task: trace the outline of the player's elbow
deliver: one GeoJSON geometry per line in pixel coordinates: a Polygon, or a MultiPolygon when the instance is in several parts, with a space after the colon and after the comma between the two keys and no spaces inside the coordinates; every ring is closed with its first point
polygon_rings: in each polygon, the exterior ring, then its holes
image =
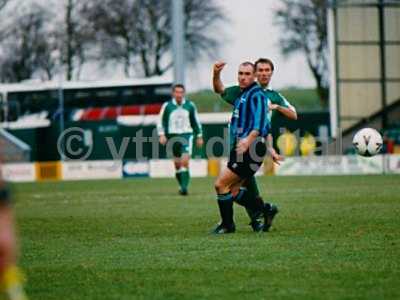
{"type": "Polygon", "coordinates": [[[218,95],[222,95],[224,91],[224,90],[220,88],[215,88],[214,86],[214,89],[213,89],[215,93],[220,94],[218,95]]]}
{"type": "Polygon", "coordinates": [[[292,120],[297,120],[298,117],[297,114],[296,110],[289,108],[283,113],[287,118],[288,118],[292,120]]]}
{"type": "Polygon", "coordinates": [[[220,95],[224,93],[224,89],[225,90],[223,85],[215,82],[213,82],[213,91],[218,94],[220,94],[220,95]]]}
{"type": "Polygon", "coordinates": [[[298,118],[296,109],[292,106],[289,106],[288,109],[289,112],[288,117],[289,118],[293,120],[297,120],[298,118]]]}

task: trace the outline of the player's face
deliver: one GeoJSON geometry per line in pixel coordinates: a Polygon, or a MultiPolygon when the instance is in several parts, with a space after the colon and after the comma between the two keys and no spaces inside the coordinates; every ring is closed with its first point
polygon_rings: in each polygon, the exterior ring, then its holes
{"type": "Polygon", "coordinates": [[[183,100],[185,94],[185,90],[184,89],[180,87],[176,87],[173,91],[172,94],[173,98],[180,104],[183,100]]]}
{"type": "Polygon", "coordinates": [[[249,86],[254,83],[255,79],[255,76],[253,67],[250,65],[241,65],[239,66],[238,77],[238,82],[241,89],[243,89],[249,86]]]}
{"type": "Polygon", "coordinates": [[[260,85],[264,87],[268,86],[269,83],[271,79],[273,72],[271,65],[267,63],[259,63],[258,65],[257,63],[256,74],[257,80],[260,85]]]}

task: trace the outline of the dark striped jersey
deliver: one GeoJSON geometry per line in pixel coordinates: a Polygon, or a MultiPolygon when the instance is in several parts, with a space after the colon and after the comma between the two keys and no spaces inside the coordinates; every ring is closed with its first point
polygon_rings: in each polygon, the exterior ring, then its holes
{"type": "MultiPolygon", "coordinates": [[[[270,103],[279,105],[280,106],[291,109],[292,111],[296,111],[295,107],[289,103],[289,102],[283,95],[276,91],[269,88],[263,88],[264,92],[270,103]]],[[[239,86],[235,85],[227,88],[225,88],[224,92],[221,96],[223,100],[232,105],[237,97],[241,94],[241,90],[239,86]]],[[[276,113],[275,109],[274,111],[269,111],[268,116],[271,122],[272,114],[276,113]]]]}
{"type": "Polygon", "coordinates": [[[268,99],[264,93],[263,89],[256,83],[255,83],[250,86],[242,91],[242,92],[235,100],[233,104],[234,105],[230,127],[230,134],[233,139],[241,139],[247,137],[251,131],[255,130],[259,131],[259,136],[266,137],[270,131],[270,121],[267,116],[268,110],[268,99]]]}

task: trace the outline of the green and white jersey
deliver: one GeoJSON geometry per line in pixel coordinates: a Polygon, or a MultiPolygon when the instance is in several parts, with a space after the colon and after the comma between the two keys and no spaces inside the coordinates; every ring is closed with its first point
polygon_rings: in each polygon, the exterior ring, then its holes
{"type": "MultiPolygon", "coordinates": [[[[265,88],[264,91],[266,95],[269,99],[272,104],[276,104],[286,108],[288,108],[295,112],[296,110],[294,106],[292,106],[286,98],[278,92],[269,88],[265,88]]],[[[237,85],[226,88],[221,96],[223,99],[225,101],[232,105],[233,105],[235,100],[240,96],[242,92],[239,86],[237,85]]],[[[273,111],[269,111],[269,112],[268,116],[271,121],[273,111]]]]}
{"type": "Polygon", "coordinates": [[[159,119],[157,127],[158,133],[160,135],[183,134],[193,134],[197,137],[202,137],[202,128],[200,124],[196,107],[194,103],[188,100],[184,99],[179,106],[175,99],[169,101],[164,103],[162,107],[159,115],[159,119]]]}

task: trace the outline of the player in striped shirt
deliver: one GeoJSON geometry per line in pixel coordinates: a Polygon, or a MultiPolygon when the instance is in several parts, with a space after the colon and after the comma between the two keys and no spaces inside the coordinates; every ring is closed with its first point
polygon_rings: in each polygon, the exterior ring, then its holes
{"type": "MultiPolygon", "coordinates": [[[[246,210],[251,220],[250,224],[254,231],[268,231],[278,210],[275,205],[268,203],[264,203],[260,195],[255,177],[254,176],[245,183],[245,186],[248,191],[247,198],[238,203],[246,207],[246,210]],[[264,216],[264,224],[261,224],[259,220],[260,216],[264,216]]],[[[278,112],[291,119],[297,119],[297,114],[295,108],[279,93],[268,87],[274,70],[274,65],[271,60],[264,58],[260,58],[255,63],[257,81],[263,89],[270,101],[268,117],[271,122],[273,112],[278,112]]],[[[241,90],[238,85],[225,88],[220,78],[220,73],[225,65],[225,62],[217,62],[214,66],[213,86],[215,92],[219,93],[226,102],[233,104],[234,99],[241,94],[241,90]]],[[[270,135],[269,140],[269,151],[274,161],[278,163],[281,158],[275,151],[272,146],[272,138],[270,135]]]]}
{"type": "Polygon", "coordinates": [[[268,99],[261,88],[255,81],[255,69],[253,64],[249,62],[244,62],[239,66],[238,75],[238,81],[241,92],[233,102],[233,109],[230,127],[230,135],[232,143],[227,167],[222,170],[215,183],[215,187],[217,194],[217,200],[221,218],[221,222],[214,230],[215,234],[233,233],[235,230],[235,225],[233,219],[233,201],[241,201],[246,195],[247,191],[243,189],[238,193],[234,193],[232,189],[236,186],[240,186],[255,174],[261,165],[267,152],[266,138],[270,132],[270,119],[265,117],[268,112],[268,99]]]}

